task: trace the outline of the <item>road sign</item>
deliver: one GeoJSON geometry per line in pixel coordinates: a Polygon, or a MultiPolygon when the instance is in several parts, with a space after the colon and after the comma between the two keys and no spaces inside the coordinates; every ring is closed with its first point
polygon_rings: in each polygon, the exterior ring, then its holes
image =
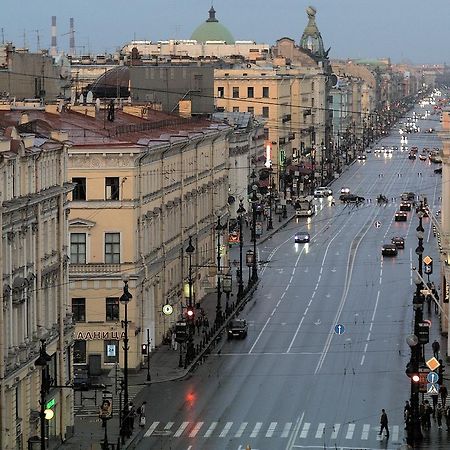
{"type": "Polygon", "coordinates": [[[345,330],[345,327],[343,325],[339,324],[337,324],[334,329],[335,333],[339,335],[344,334],[345,330]]]}
{"type": "Polygon", "coordinates": [[[172,305],[168,304],[164,304],[162,310],[165,315],[171,315],[173,313],[173,309],[172,305]]]}
{"type": "Polygon", "coordinates": [[[431,395],[438,395],[439,393],[439,385],[437,384],[432,383],[428,383],[427,386],[427,393],[431,395]]]}
{"type": "Polygon", "coordinates": [[[419,340],[419,344],[427,344],[429,341],[429,333],[430,327],[428,323],[426,322],[418,322],[416,328],[416,334],[419,340]]]}
{"type": "Polygon", "coordinates": [[[380,221],[375,221],[374,224],[375,228],[380,228],[381,226],[382,225],[380,221]]]}
{"type": "Polygon", "coordinates": [[[439,361],[434,357],[433,357],[426,361],[426,365],[433,371],[437,369],[440,365],[439,361]]]}
{"type": "Polygon", "coordinates": [[[425,256],[423,259],[423,263],[427,265],[431,264],[433,261],[431,257],[429,256],[425,256]]]}
{"type": "Polygon", "coordinates": [[[439,377],[437,373],[435,372],[430,372],[427,376],[427,380],[428,382],[433,384],[438,382],[439,377]]]}

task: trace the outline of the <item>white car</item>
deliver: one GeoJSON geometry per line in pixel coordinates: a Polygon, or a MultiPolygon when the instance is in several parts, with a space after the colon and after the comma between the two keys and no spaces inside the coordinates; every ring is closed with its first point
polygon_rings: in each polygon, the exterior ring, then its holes
{"type": "Polygon", "coordinates": [[[326,187],[318,187],[314,192],[314,197],[319,198],[327,197],[332,195],[332,190],[326,187]]]}

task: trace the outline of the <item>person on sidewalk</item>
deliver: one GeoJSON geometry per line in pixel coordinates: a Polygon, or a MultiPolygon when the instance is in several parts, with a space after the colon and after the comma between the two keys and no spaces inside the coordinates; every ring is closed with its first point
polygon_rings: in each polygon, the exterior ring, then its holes
{"type": "Polygon", "coordinates": [[[442,404],[445,409],[446,406],[446,400],[448,393],[447,387],[445,385],[441,385],[439,389],[439,392],[441,399],[442,404]]]}
{"type": "Polygon", "coordinates": [[[445,408],[446,423],[447,431],[450,432],[450,406],[447,406],[446,410],[445,408]]]}
{"type": "Polygon", "coordinates": [[[200,335],[200,330],[202,323],[201,319],[199,318],[201,317],[197,317],[195,323],[195,325],[197,329],[197,334],[200,335]]]}
{"type": "Polygon", "coordinates": [[[433,409],[429,403],[429,401],[425,399],[424,404],[425,408],[424,413],[424,426],[429,429],[431,428],[431,416],[433,413],[433,409]]]}
{"type": "Polygon", "coordinates": [[[436,417],[439,430],[440,429],[442,428],[442,419],[444,411],[441,405],[441,403],[439,403],[436,410],[436,417]]]}
{"type": "Polygon", "coordinates": [[[380,430],[379,435],[382,435],[384,429],[386,432],[386,438],[389,439],[388,417],[384,409],[383,408],[382,411],[380,419],[380,430]]]}
{"type": "Polygon", "coordinates": [[[436,339],[432,344],[433,356],[437,359],[439,359],[440,344],[439,343],[436,339]]]}
{"type": "Polygon", "coordinates": [[[144,427],[146,423],[145,411],[146,407],[146,402],[145,400],[137,410],[138,418],[139,416],[139,425],[140,427],[144,427]]]}
{"type": "Polygon", "coordinates": [[[404,408],[404,418],[405,424],[407,424],[409,420],[410,416],[411,408],[409,401],[406,401],[404,408]]]}
{"type": "Polygon", "coordinates": [[[176,352],[177,348],[176,333],[174,332],[172,332],[171,339],[171,346],[172,350],[175,350],[176,352]]]}

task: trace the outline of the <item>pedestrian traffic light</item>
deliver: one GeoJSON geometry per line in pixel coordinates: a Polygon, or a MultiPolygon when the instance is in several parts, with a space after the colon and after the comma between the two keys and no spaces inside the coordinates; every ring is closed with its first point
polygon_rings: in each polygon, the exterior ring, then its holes
{"type": "Polygon", "coordinates": [[[141,354],[147,356],[148,354],[148,345],[144,343],[141,346],[141,354]]]}
{"type": "Polygon", "coordinates": [[[194,309],[192,307],[188,307],[186,313],[187,318],[190,320],[194,320],[194,309]]]}

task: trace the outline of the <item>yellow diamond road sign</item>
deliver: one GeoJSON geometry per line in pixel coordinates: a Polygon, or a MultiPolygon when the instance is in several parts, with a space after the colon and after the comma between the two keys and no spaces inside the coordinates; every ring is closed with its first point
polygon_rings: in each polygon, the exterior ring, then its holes
{"type": "Polygon", "coordinates": [[[431,264],[432,260],[432,258],[428,256],[426,256],[425,258],[424,256],[423,262],[426,266],[427,265],[431,264]]]}
{"type": "Polygon", "coordinates": [[[434,357],[433,357],[426,361],[426,365],[433,371],[437,369],[440,365],[440,364],[436,358],[434,357]]]}

